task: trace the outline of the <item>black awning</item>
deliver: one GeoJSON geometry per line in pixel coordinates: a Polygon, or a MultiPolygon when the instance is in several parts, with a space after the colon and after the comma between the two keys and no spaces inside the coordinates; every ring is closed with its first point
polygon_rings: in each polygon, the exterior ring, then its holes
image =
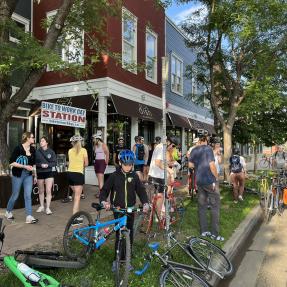
{"type": "Polygon", "coordinates": [[[207,130],[209,133],[210,134],[215,134],[214,126],[211,125],[203,122],[201,122],[197,120],[189,118],[190,124],[191,122],[192,129],[196,130],[201,129],[207,130]]]}
{"type": "Polygon", "coordinates": [[[83,109],[90,110],[92,109],[96,100],[96,96],[92,95],[81,95],[83,96],[65,97],[54,99],[48,99],[45,101],[63,105],[70,106],[83,109]]]}
{"type": "Polygon", "coordinates": [[[169,112],[168,114],[172,123],[172,126],[182,127],[183,128],[190,129],[191,127],[191,126],[187,117],[182,116],[172,113],[169,112]]]}
{"type": "Polygon", "coordinates": [[[161,122],[162,120],[162,110],[157,108],[152,107],[144,104],[129,100],[118,96],[112,95],[112,100],[114,104],[114,106],[118,114],[119,114],[132,117],[137,117],[146,120],[157,122],[161,122]]]}

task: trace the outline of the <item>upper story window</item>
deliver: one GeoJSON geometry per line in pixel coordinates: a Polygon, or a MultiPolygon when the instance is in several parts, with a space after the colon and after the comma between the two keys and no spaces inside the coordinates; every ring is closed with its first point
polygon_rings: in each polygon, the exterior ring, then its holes
{"type": "MultiPolygon", "coordinates": [[[[30,31],[30,21],[27,19],[15,13],[12,14],[12,19],[20,29],[27,33],[30,31]]],[[[17,39],[17,35],[16,35],[12,32],[10,32],[10,34],[9,38],[11,42],[19,43],[19,39],[17,39]]]]}
{"type": "MultiPolygon", "coordinates": [[[[67,34],[64,39],[63,36],[60,36],[57,41],[55,48],[55,51],[63,61],[70,63],[84,64],[84,32],[79,30],[79,33],[80,37],[70,34],[71,35],[67,34]]],[[[46,15],[49,23],[53,22],[52,21],[52,17],[56,16],[57,10],[52,10],[54,11],[49,11],[46,15]]]]}
{"type": "Polygon", "coordinates": [[[177,56],[173,53],[171,55],[171,88],[172,92],[174,92],[178,94],[183,95],[183,61],[177,56]]]}
{"type": "Polygon", "coordinates": [[[122,10],[122,67],[125,68],[134,73],[138,72],[137,71],[136,67],[137,63],[137,18],[127,10],[124,7],[122,10]]]}
{"type": "Polygon", "coordinates": [[[147,30],[146,35],[146,79],[147,79],[153,82],[157,83],[157,34],[156,34],[149,30],[147,30]]]}

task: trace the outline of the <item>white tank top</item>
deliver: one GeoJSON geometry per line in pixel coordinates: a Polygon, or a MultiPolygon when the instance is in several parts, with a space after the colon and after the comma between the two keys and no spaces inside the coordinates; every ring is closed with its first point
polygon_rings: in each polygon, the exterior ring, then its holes
{"type": "Polygon", "coordinates": [[[95,160],[105,160],[105,155],[102,145],[98,146],[100,147],[95,146],[95,150],[94,152],[95,156],[95,160]]]}

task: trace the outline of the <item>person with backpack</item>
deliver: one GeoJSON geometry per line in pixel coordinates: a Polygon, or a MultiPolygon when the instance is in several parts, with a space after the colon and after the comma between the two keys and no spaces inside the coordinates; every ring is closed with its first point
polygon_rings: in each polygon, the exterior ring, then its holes
{"type": "Polygon", "coordinates": [[[241,155],[240,157],[240,152],[238,148],[234,148],[232,156],[230,158],[230,180],[233,186],[233,191],[234,203],[238,203],[238,200],[243,201],[243,196],[245,180],[246,174],[247,172],[245,160],[241,155]]]}
{"type": "Polygon", "coordinates": [[[138,175],[141,182],[143,181],[143,173],[145,162],[145,148],[141,140],[142,140],[142,138],[141,136],[137,136],[133,139],[135,139],[135,143],[132,149],[133,153],[134,151],[135,157],[134,170],[138,175]]]}
{"type": "Polygon", "coordinates": [[[279,145],[276,152],[273,155],[273,160],[272,164],[274,169],[286,169],[286,155],[283,146],[279,145]]]}

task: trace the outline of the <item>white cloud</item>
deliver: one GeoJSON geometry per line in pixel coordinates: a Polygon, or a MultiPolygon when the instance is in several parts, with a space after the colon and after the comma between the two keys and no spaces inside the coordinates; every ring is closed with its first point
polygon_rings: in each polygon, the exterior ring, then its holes
{"type": "Polygon", "coordinates": [[[173,21],[178,25],[185,20],[191,16],[192,14],[193,13],[199,9],[202,9],[200,13],[200,16],[195,17],[193,20],[195,22],[199,22],[207,13],[207,8],[199,4],[196,4],[191,7],[184,10],[177,14],[173,17],[173,21]]]}

